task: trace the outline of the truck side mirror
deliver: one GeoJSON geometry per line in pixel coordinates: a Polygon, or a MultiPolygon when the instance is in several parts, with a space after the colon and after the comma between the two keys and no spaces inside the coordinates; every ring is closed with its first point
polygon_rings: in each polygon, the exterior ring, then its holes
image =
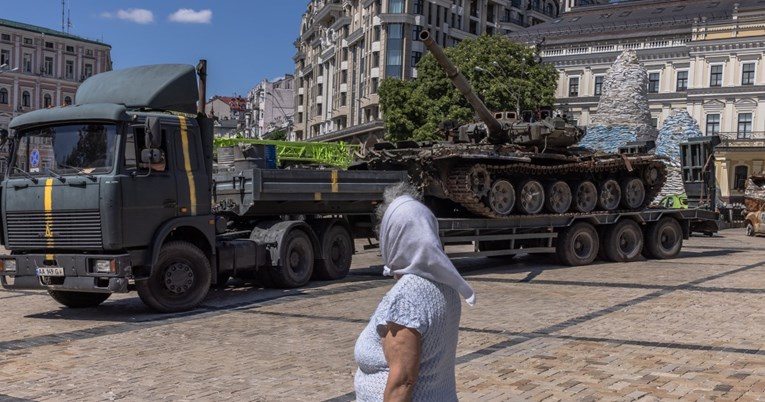
{"type": "Polygon", "coordinates": [[[161,130],[160,121],[158,117],[152,116],[146,119],[145,124],[145,145],[147,148],[154,149],[161,147],[162,139],[162,134],[161,130]]]}
{"type": "Polygon", "coordinates": [[[141,163],[148,164],[156,164],[162,162],[162,158],[161,151],[156,148],[152,148],[148,149],[143,149],[141,152],[141,163]]]}

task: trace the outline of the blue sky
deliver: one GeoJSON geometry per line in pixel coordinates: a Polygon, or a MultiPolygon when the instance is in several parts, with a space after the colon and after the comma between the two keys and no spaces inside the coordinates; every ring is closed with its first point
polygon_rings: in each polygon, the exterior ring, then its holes
{"type": "MultiPolygon", "coordinates": [[[[293,44],[299,33],[301,16],[306,10],[308,0],[66,0],[67,14],[71,22],[70,34],[107,43],[113,47],[111,53],[114,69],[146,64],[171,63],[195,64],[202,58],[208,59],[208,98],[214,95],[244,95],[260,81],[294,73],[293,57],[296,51],[293,44]]],[[[0,18],[60,30],[62,25],[62,0],[21,0],[5,3],[0,18]]]]}

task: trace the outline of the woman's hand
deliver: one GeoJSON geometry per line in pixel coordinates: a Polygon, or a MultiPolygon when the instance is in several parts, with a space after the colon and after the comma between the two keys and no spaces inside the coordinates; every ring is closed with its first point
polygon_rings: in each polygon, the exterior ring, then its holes
{"type": "Polygon", "coordinates": [[[421,335],[416,330],[394,323],[389,322],[385,333],[382,338],[382,348],[390,370],[384,393],[384,401],[410,401],[419,372],[421,347],[421,335]]]}

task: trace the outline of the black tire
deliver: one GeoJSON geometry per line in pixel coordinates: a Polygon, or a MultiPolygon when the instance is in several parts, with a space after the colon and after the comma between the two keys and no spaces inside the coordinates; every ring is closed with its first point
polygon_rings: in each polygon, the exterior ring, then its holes
{"type": "Polygon", "coordinates": [[[617,223],[612,225],[606,230],[603,242],[605,255],[608,260],[616,262],[625,262],[637,260],[641,255],[644,243],[643,233],[640,227],[635,221],[629,220],[622,220],[617,223]]]}
{"type": "Polygon", "coordinates": [[[314,269],[314,278],[324,280],[335,280],[343,278],[348,274],[351,266],[354,247],[353,241],[350,234],[346,228],[340,225],[334,225],[328,230],[320,240],[322,245],[322,252],[324,259],[317,260],[314,269]]]}
{"type": "Polygon", "coordinates": [[[136,288],[142,301],[151,308],[160,312],[167,313],[191,310],[204,300],[209,290],[212,279],[210,264],[206,255],[198,247],[183,241],[174,241],[166,244],[162,247],[157,263],[148,279],[136,280],[136,288]]]}
{"type": "Polygon", "coordinates": [[[753,226],[752,222],[748,221],[746,223],[746,235],[751,237],[755,236],[754,226],[753,226]]]}
{"type": "Polygon", "coordinates": [[[81,308],[94,307],[99,305],[110,297],[111,293],[74,292],[70,291],[66,291],[48,290],[48,293],[54,300],[63,305],[70,308],[81,308]]]}
{"type": "Polygon", "coordinates": [[[669,217],[664,217],[658,221],[649,225],[645,233],[644,240],[645,245],[644,250],[647,257],[658,259],[668,259],[676,257],[681,251],[683,240],[683,234],[682,229],[679,223],[675,218],[669,217]]]}
{"type": "Polygon", "coordinates": [[[593,262],[598,255],[599,245],[599,240],[597,231],[593,225],[585,222],[579,222],[561,232],[558,237],[556,247],[556,253],[561,263],[571,266],[587,265],[593,262]]]}
{"type": "Polygon", "coordinates": [[[285,236],[283,240],[279,245],[279,266],[274,266],[269,268],[269,277],[275,287],[284,288],[294,288],[302,286],[308,283],[312,275],[314,267],[314,250],[309,236],[302,229],[292,229],[285,236]]]}

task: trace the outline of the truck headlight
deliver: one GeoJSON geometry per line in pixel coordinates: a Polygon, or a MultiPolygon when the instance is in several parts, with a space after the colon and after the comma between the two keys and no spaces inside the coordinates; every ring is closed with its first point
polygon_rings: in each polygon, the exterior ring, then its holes
{"type": "Polygon", "coordinates": [[[116,273],[116,267],[115,260],[95,260],[93,264],[94,272],[99,273],[116,273]]]}
{"type": "Polygon", "coordinates": [[[16,267],[17,267],[15,259],[7,259],[3,260],[0,260],[0,271],[11,272],[16,272],[16,267]]]}

